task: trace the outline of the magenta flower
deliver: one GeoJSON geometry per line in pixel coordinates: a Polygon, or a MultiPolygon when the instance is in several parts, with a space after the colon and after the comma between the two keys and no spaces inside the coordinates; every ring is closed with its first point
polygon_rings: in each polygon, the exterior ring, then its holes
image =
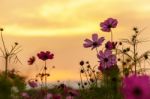
{"type": "Polygon", "coordinates": [[[72,96],[67,96],[66,99],[74,99],[74,97],[72,96]]]}
{"type": "Polygon", "coordinates": [[[38,86],[37,83],[38,82],[32,81],[29,80],[28,83],[30,87],[34,88],[38,86]]]}
{"type": "Polygon", "coordinates": [[[98,34],[92,34],[92,40],[88,39],[83,40],[86,42],[82,45],[86,48],[92,47],[92,49],[93,49],[100,46],[100,44],[101,46],[104,40],[105,40],[104,37],[102,37],[98,38],[98,34]]]}
{"type": "Polygon", "coordinates": [[[117,44],[117,42],[113,42],[109,41],[105,44],[105,48],[109,50],[115,49],[117,44]]]}
{"type": "Polygon", "coordinates": [[[58,94],[54,94],[56,95],[53,95],[52,99],[62,99],[61,95],[58,94]]]}
{"type": "Polygon", "coordinates": [[[123,80],[122,91],[124,98],[125,99],[150,99],[150,77],[146,75],[139,75],[141,76],[136,75],[132,75],[128,77],[125,77],[123,80]]]}
{"type": "Polygon", "coordinates": [[[44,61],[48,60],[49,59],[53,59],[54,58],[54,54],[49,51],[43,52],[42,50],[41,52],[37,54],[38,58],[44,61]]]}
{"type": "Polygon", "coordinates": [[[102,71],[106,69],[108,69],[115,65],[117,63],[116,58],[116,56],[112,54],[112,51],[110,50],[105,50],[104,52],[102,51],[101,50],[97,56],[98,57],[100,61],[99,60],[100,63],[99,70],[103,70],[102,71]]]}
{"type": "Polygon", "coordinates": [[[111,30],[111,28],[116,28],[116,27],[118,23],[118,21],[117,20],[112,18],[108,18],[108,19],[101,23],[100,24],[101,30],[105,32],[110,32],[111,30]]]}
{"type": "Polygon", "coordinates": [[[28,65],[33,65],[36,59],[33,55],[32,57],[30,57],[28,61],[28,65]]]}
{"type": "Polygon", "coordinates": [[[22,91],[21,96],[22,98],[25,99],[29,99],[31,97],[27,94],[29,93],[23,92],[22,91]]]}
{"type": "Polygon", "coordinates": [[[44,99],[52,99],[52,96],[54,96],[50,93],[48,93],[44,99]]]}

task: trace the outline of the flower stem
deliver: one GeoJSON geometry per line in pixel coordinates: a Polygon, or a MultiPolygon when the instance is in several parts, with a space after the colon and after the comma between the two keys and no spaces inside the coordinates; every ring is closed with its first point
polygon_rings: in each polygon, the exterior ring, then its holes
{"type": "Polygon", "coordinates": [[[8,69],[8,56],[6,54],[5,61],[5,76],[7,79],[8,69]]]}
{"type": "Polygon", "coordinates": [[[2,30],[1,32],[1,38],[4,49],[6,55],[7,51],[5,44],[2,33],[2,30]]]}
{"type": "Polygon", "coordinates": [[[113,33],[111,29],[110,33],[111,31],[111,43],[113,40],[113,33]]]}
{"type": "Polygon", "coordinates": [[[45,63],[44,71],[45,75],[44,73],[45,77],[45,89],[47,85],[47,76],[46,71],[47,69],[46,64],[46,60],[45,63]]]}
{"type": "Polygon", "coordinates": [[[96,52],[98,55],[98,48],[96,46],[96,52]]]}
{"type": "Polygon", "coordinates": [[[8,66],[8,56],[9,56],[7,52],[7,51],[3,37],[2,32],[1,30],[1,38],[4,49],[5,54],[4,52],[5,64],[5,76],[7,79],[8,66]]]}
{"type": "Polygon", "coordinates": [[[80,72],[80,75],[81,85],[80,85],[82,89],[83,83],[82,76],[80,72]]]}
{"type": "Polygon", "coordinates": [[[135,70],[135,74],[137,74],[137,69],[136,56],[136,44],[133,45],[134,49],[134,58],[135,70]]]}
{"type": "Polygon", "coordinates": [[[93,72],[93,71],[95,70],[90,67],[91,73],[92,71],[94,75],[94,76],[96,83],[96,88],[97,86],[97,80],[98,80],[96,75],[95,72],[93,72]]]}

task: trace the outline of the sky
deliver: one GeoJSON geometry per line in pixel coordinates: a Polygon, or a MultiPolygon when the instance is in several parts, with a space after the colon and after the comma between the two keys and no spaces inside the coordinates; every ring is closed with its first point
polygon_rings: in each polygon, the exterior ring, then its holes
{"type": "MultiPolygon", "coordinates": [[[[53,70],[48,70],[51,72],[51,76],[48,81],[52,81],[63,80],[61,81],[70,80],[79,80],[79,67],[80,69],[79,62],[81,60],[89,60],[92,65],[96,65],[98,61],[96,57],[95,52],[88,49],[83,48],[83,42],[85,38],[90,38],[92,33],[97,33],[101,36],[103,36],[107,39],[109,39],[111,34],[100,31],[99,23],[106,19],[110,17],[117,19],[119,23],[116,29],[113,29],[114,36],[114,40],[118,40],[129,37],[133,33],[132,29],[135,25],[141,29],[145,28],[141,35],[142,39],[148,40],[150,37],[149,33],[150,29],[150,0],[0,0],[0,27],[4,28],[4,32],[3,34],[8,48],[16,41],[21,45],[23,50],[18,54],[22,64],[11,64],[10,69],[15,68],[20,71],[21,75],[25,75],[29,78],[33,78],[42,65],[42,61],[37,60],[37,64],[32,66],[28,66],[27,63],[28,58],[32,56],[37,54],[38,52],[43,51],[49,50],[54,53],[54,60],[50,60],[48,63],[49,67],[53,66],[57,67],[53,70]]],[[[150,42],[146,42],[141,48],[143,48],[142,51],[150,49],[149,46],[150,42]]],[[[0,61],[5,62],[2,58],[0,61]]],[[[2,71],[4,66],[1,66],[2,71]]],[[[2,45],[1,41],[0,43],[1,47],[2,45]]]]}

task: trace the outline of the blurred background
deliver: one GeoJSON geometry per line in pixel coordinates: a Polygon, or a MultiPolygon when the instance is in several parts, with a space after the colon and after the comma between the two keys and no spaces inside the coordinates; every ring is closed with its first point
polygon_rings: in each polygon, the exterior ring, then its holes
{"type": "MultiPolygon", "coordinates": [[[[99,23],[110,17],[117,19],[119,23],[118,24],[117,28],[113,29],[114,39],[118,41],[123,38],[128,38],[133,33],[132,28],[136,26],[140,29],[144,29],[141,35],[141,39],[149,40],[150,36],[149,34],[150,28],[150,0],[0,0],[0,27],[4,29],[3,35],[7,46],[9,49],[14,42],[18,42],[22,47],[22,51],[18,55],[22,63],[23,64],[15,64],[11,63],[9,66],[9,69],[15,68],[17,70],[21,72],[19,73],[26,76],[29,78],[33,78],[38,72],[43,63],[41,60],[38,60],[35,65],[29,66],[26,61],[32,56],[36,56],[37,52],[49,50],[55,55],[53,60],[48,61],[48,66],[50,67],[55,66],[56,68],[52,70],[48,69],[52,76],[48,78],[50,82],[54,82],[58,80],[65,81],[74,81],[79,80],[79,64],[80,60],[89,60],[92,65],[98,65],[97,61],[96,52],[89,49],[83,48],[83,43],[85,38],[91,38],[91,33],[97,33],[101,36],[104,36],[108,41],[111,34],[100,31],[99,23]]],[[[145,42],[141,47],[139,44],[139,51],[145,51],[149,49],[150,42],[145,42]]],[[[1,64],[0,66],[0,70],[4,70],[4,66],[1,64]]],[[[5,63],[3,59],[0,59],[1,63],[5,63]]],[[[0,47],[2,47],[2,42],[0,42],[0,47]]]]}

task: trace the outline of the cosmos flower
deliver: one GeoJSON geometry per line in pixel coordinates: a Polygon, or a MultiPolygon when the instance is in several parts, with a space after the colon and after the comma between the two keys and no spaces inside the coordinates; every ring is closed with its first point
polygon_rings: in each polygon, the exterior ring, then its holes
{"type": "Polygon", "coordinates": [[[54,58],[54,54],[49,51],[43,52],[45,51],[41,51],[41,52],[37,54],[38,58],[44,61],[48,60],[49,59],[53,59],[54,58]]]}
{"type": "Polygon", "coordinates": [[[104,52],[102,51],[101,50],[97,56],[99,60],[100,63],[99,70],[103,70],[102,71],[106,69],[110,68],[117,63],[116,58],[116,56],[112,54],[112,51],[110,50],[105,50],[104,52]]]}
{"type": "Polygon", "coordinates": [[[109,50],[115,49],[117,44],[117,42],[113,42],[109,41],[105,44],[105,48],[109,50]]]}
{"type": "Polygon", "coordinates": [[[21,96],[22,98],[25,99],[29,99],[31,97],[27,94],[29,93],[23,92],[22,91],[21,96]]]}
{"type": "Polygon", "coordinates": [[[28,83],[30,87],[34,88],[38,86],[36,82],[34,81],[29,80],[28,83]]]}
{"type": "Polygon", "coordinates": [[[54,96],[50,93],[48,93],[44,99],[52,99],[52,96],[54,96]]]}
{"type": "Polygon", "coordinates": [[[105,40],[104,37],[102,37],[98,38],[98,34],[92,34],[92,40],[88,39],[83,40],[86,42],[82,45],[86,48],[92,47],[92,49],[93,49],[100,46],[100,44],[101,46],[104,40],[105,40]]]}
{"type": "Polygon", "coordinates": [[[109,18],[103,22],[100,23],[101,30],[105,32],[110,32],[111,30],[111,28],[116,28],[116,27],[118,23],[118,21],[117,20],[112,18],[109,18]]]}
{"type": "Polygon", "coordinates": [[[74,99],[74,97],[72,96],[67,96],[66,99],[74,99]]]}
{"type": "Polygon", "coordinates": [[[124,98],[125,99],[150,99],[150,77],[146,75],[139,75],[141,76],[135,75],[130,75],[132,76],[125,77],[123,80],[122,91],[124,98]]]}
{"type": "Polygon", "coordinates": [[[30,57],[28,61],[28,65],[33,65],[36,59],[33,55],[32,57],[30,57]]]}

